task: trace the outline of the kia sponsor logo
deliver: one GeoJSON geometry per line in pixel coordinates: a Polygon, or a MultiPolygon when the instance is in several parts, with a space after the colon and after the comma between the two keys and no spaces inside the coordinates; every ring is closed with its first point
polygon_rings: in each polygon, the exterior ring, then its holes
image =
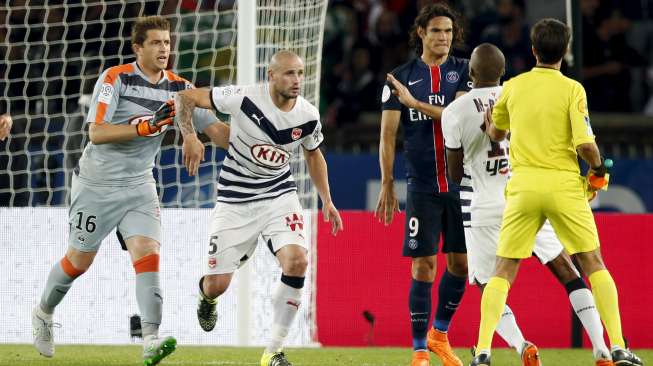
{"type": "Polygon", "coordinates": [[[257,162],[266,167],[276,169],[281,168],[285,166],[289,163],[290,157],[290,153],[284,150],[277,146],[265,144],[260,144],[250,147],[251,155],[255,160],[257,162]]]}

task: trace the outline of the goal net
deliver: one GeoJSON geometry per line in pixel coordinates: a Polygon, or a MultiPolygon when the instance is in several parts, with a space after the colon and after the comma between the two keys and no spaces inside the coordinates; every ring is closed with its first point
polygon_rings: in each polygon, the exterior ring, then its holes
{"type": "MultiPolygon", "coordinates": [[[[303,97],[318,106],[322,36],[327,0],[242,0],[243,5],[255,2],[251,30],[255,42],[253,71],[237,66],[238,45],[239,2],[234,0],[123,1],[111,0],[85,2],[29,0],[4,2],[0,7],[0,17],[6,26],[0,29],[1,89],[0,112],[10,112],[14,121],[11,137],[0,144],[0,223],[5,229],[0,234],[3,254],[0,258],[0,311],[8,315],[10,331],[0,335],[0,342],[30,342],[29,319],[31,308],[37,303],[51,265],[62,256],[67,245],[67,211],[71,174],[88,140],[88,128],[84,122],[95,81],[104,68],[134,61],[129,39],[132,22],[141,15],[163,15],[172,22],[172,69],[199,87],[236,84],[239,73],[253,72],[256,81],[265,81],[268,58],[277,50],[287,48],[299,54],[306,64],[303,97]]],[[[208,239],[209,210],[215,202],[215,188],[224,152],[207,143],[206,156],[198,177],[189,177],[182,164],[180,135],[176,129],[170,129],[165,138],[154,170],[162,205],[162,286],[165,296],[162,332],[176,335],[181,343],[200,344],[263,344],[271,323],[271,294],[280,276],[277,260],[261,245],[244,272],[245,281],[236,279],[219,304],[219,323],[214,332],[203,334],[195,319],[197,280],[201,276],[208,239]]],[[[64,326],[57,331],[56,340],[61,343],[129,343],[129,316],[138,312],[133,286],[133,270],[126,253],[121,252],[113,234],[105,240],[92,269],[78,280],[57,310],[55,320],[64,326]]],[[[315,264],[315,222],[317,199],[300,151],[296,151],[291,165],[307,220],[306,228],[315,264]]],[[[289,337],[289,345],[311,345],[315,337],[314,268],[311,264],[300,315],[289,337]]]]}

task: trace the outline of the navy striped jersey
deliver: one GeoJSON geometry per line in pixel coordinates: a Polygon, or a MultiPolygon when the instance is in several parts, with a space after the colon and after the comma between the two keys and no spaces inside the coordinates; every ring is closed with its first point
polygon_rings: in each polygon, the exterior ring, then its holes
{"type": "Polygon", "coordinates": [[[442,116],[446,147],[451,150],[462,149],[464,154],[463,161],[465,172],[471,176],[469,180],[473,188],[471,196],[463,202],[463,195],[461,191],[461,204],[466,205],[471,215],[470,225],[474,227],[501,224],[505,204],[504,190],[510,176],[510,166],[508,157],[509,149],[509,144],[507,139],[500,142],[492,142],[484,130],[484,115],[488,108],[492,107],[498,99],[502,90],[501,86],[476,88],[465,95],[457,99],[446,108],[442,116]]]}
{"type": "MultiPolygon", "coordinates": [[[[387,83],[383,88],[382,97],[382,110],[401,110],[401,122],[404,138],[404,152],[406,163],[407,190],[432,193],[445,192],[458,189],[457,185],[449,181],[447,174],[444,144],[440,120],[435,120],[414,109],[406,107],[399,102],[398,98],[392,95],[390,87],[387,83]]],[[[450,56],[444,63],[438,66],[430,66],[424,63],[421,58],[417,58],[395,69],[392,73],[395,78],[410,90],[411,94],[417,99],[423,102],[439,106],[446,106],[454,100],[457,92],[471,90],[468,74],[468,60],[450,56]]]]}
{"type": "Polygon", "coordinates": [[[221,202],[238,203],[274,198],[292,191],[296,191],[296,185],[291,174],[289,164],[293,152],[299,145],[308,150],[316,150],[323,140],[319,113],[317,109],[302,97],[298,96],[293,109],[287,112],[281,110],[273,103],[267,83],[249,86],[214,87],[211,92],[211,102],[216,110],[231,116],[229,147],[219,175],[217,200],[221,202]]]}
{"type": "MultiPolygon", "coordinates": [[[[126,124],[136,124],[145,119],[151,118],[153,114],[163,103],[173,98],[176,92],[194,87],[191,83],[168,70],[163,71],[163,76],[157,84],[150,83],[147,77],[140,69],[137,62],[110,67],[102,73],[96,82],[88,115],[86,119],[88,123],[121,125],[126,124]]],[[[137,137],[125,142],[101,144],[97,145],[91,142],[87,143],[79,162],[79,178],[88,184],[114,186],[122,186],[154,181],[152,172],[155,157],[159,150],[167,125],[161,131],[144,137],[137,137]]],[[[217,117],[209,110],[197,109],[193,114],[193,123],[197,131],[202,131],[209,125],[218,121],[217,117]]]]}

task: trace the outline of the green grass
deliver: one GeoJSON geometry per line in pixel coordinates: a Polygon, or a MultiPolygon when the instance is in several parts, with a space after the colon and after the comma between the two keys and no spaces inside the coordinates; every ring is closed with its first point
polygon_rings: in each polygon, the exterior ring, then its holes
{"type": "MultiPolygon", "coordinates": [[[[41,356],[29,345],[0,345],[0,365],[15,365],[82,366],[141,365],[140,354],[142,349],[138,346],[57,346],[55,357],[49,360],[41,356]]],[[[319,365],[348,366],[409,366],[411,351],[406,348],[310,348],[308,349],[288,349],[286,353],[295,366],[315,366],[319,365]]],[[[257,348],[203,347],[182,346],[159,365],[217,366],[222,365],[258,365],[262,350],[257,348]]],[[[594,365],[590,350],[545,349],[540,351],[545,366],[589,366],[594,365]]],[[[514,351],[503,349],[493,351],[493,365],[506,366],[521,366],[519,359],[514,351]]],[[[653,350],[640,350],[636,352],[648,366],[653,364],[653,350]]],[[[470,359],[469,350],[458,349],[457,352],[467,366],[470,359]]],[[[432,357],[432,365],[441,365],[432,357]]]]}

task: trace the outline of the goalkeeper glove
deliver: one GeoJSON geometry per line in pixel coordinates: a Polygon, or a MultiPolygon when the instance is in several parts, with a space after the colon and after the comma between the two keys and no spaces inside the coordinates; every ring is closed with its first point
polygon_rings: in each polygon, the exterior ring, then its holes
{"type": "Polygon", "coordinates": [[[175,107],[174,100],[168,100],[159,108],[149,120],[142,121],[136,125],[137,132],[138,136],[146,136],[160,131],[161,127],[172,124],[173,122],[173,118],[175,115],[175,107]]]}

